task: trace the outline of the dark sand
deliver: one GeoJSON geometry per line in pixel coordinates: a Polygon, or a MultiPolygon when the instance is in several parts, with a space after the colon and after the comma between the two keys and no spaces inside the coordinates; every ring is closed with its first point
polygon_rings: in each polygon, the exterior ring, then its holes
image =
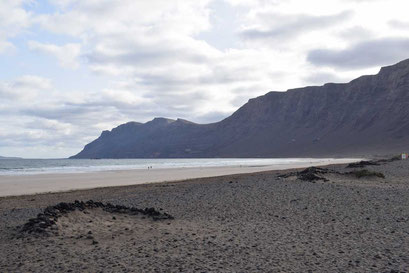
{"type": "MultiPolygon", "coordinates": [[[[247,175],[243,174],[214,178],[206,178],[170,183],[142,185],[85,190],[62,193],[0,198],[0,272],[391,272],[409,272],[409,160],[392,162],[377,166],[369,166],[364,169],[381,171],[387,178],[356,178],[350,175],[324,174],[329,181],[308,182],[299,180],[295,177],[281,178],[276,176],[289,171],[274,171],[247,175]],[[78,211],[69,213],[58,219],[58,235],[43,236],[21,233],[16,227],[23,224],[47,207],[61,202],[86,201],[91,200],[142,208],[148,207],[161,208],[176,218],[172,220],[154,221],[148,217],[111,213],[98,209],[89,209],[86,213],[78,211]]],[[[341,172],[352,171],[343,165],[328,167],[341,172]]]]}

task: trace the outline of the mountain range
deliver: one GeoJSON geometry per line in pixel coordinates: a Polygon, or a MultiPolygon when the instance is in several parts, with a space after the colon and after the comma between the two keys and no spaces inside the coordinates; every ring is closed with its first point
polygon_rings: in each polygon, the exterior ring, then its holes
{"type": "Polygon", "coordinates": [[[230,116],[219,122],[208,124],[199,124],[180,119],[156,118],[146,123],[130,122],[121,125],[109,131],[105,131],[95,140],[85,146],[83,150],[70,158],[189,158],[212,157],[323,157],[354,156],[382,154],[390,154],[409,150],[409,59],[397,64],[381,68],[378,74],[362,76],[348,83],[328,83],[322,86],[315,86],[293,89],[283,92],[270,92],[264,95],[250,100],[230,116]]]}

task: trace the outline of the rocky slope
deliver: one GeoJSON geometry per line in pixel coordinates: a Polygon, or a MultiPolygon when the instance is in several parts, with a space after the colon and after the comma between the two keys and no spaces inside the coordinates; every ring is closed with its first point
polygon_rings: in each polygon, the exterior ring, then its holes
{"type": "Polygon", "coordinates": [[[219,122],[210,124],[197,124],[180,119],[176,120],[157,118],[144,124],[135,122],[130,122],[119,126],[111,131],[104,131],[99,138],[86,145],[84,149],[72,158],[156,158],[185,157],[297,157],[320,156],[348,156],[375,154],[390,154],[409,149],[409,59],[392,66],[383,67],[377,75],[363,76],[345,84],[328,83],[323,86],[314,86],[289,90],[285,92],[270,92],[263,96],[252,99],[229,117],[219,122]]]}

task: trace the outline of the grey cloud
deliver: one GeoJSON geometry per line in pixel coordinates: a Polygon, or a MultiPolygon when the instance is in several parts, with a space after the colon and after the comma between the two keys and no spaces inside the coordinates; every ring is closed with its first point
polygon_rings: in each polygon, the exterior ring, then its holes
{"type": "Polygon", "coordinates": [[[357,43],[343,50],[319,49],[313,50],[308,53],[307,60],[311,63],[318,66],[326,66],[344,69],[357,69],[370,67],[388,64],[400,61],[409,57],[409,39],[397,38],[385,38],[381,39],[368,41],[357,43]]]}
{"type": "MultiPolygon", "coordinates": [[[[293,15],[275,14],[261,14],[259,15],[269,20],[273,20],[272,26],[267,29],[252,28],[244,30],[239,34],[246,39],[285,39],[293,37],[304,32],[329,27],[349,19],[353,13],[352,11],[344,11],[338,14],[323,16],[314,16],[302,14],[293,15]]],[[[272,24],[269,22],[265,22],[265,24],[272,24]]]]}
{"type": "Polygon", "coordinates": [[[254,84],[255,85],[250,85],[238,87],[233,89],[232,91],[235,95],[234,97],[230,102],[231,105],[238,108],[247,103],[249,99],[254,98],[255,96],[264,94],[268,91],[264,87],[260,85],[254,84]]]}
{"type": "Polygon", "coordinates": [[[47,106],[38,105],[25,108],[20,110],[20,113],[24,115],[44,118],[49,119],[54,119],[58,120],[71,121],[74,119],[79,118],[84,114],[88,114],[94,110],[92,107],[83,107],[79,105],[61,104],[63,105],[55,105],[51,107],[47,106]]]}
{"type": "Polygon", "coordinates": [[[18,100],[31,99],[41,92],[48,90],[52,87],[50,80],[43,78],[29,75],[25,75],[18,78],[13,81],[9,82],[0,82],[0,98],[18,100]]]}
{"type": "Polygon", "coordinates": [[[133,120],[139,121],[148,120],[155,116],[181,117],[190,119],[196,107],[209,99],[207,93],[199,91],[187,93],[181,92],[159,93],[150,92],[145,97],[145,101],[138,103],[131,103],[116,101],[111,98],[102,96],[80,103],[67,102],[59,104],[47,105],[34,105],[20,109],[17,114],[21,115],[59,121],[64,123],[87,127],[91,124],[95,124],[105,120],[114,121],[119,119],[124,121],[133,120]]]}
{"type": "Polygon", "coordinates": [[[19,146],[24,142],[24,146],[36,146],[44,142],[47,142],[48,140],[41,139],[33,137],[30,136],[25,133],[16,134],[15,132],[15,134],[11,134],[4,136],[0,136],[0,147],[19,146]]]}
{"type": "MultiPolygon", "coordinates": [[[[41,137],[41,138],[28,135],[26,132],[23,132],[16,134],[4,136],[0,136],[0,148],[9,149],[16,148],[23,149],[24,153],[18,155],[25,157],[38,157],[38,151],[34,154],[27,153],[30,148],[36,148],[35,150],[40,147],[48,147],[54,150],[55,149],[60,148],[64,150],[65,152],[70,151],[73,153],[77,151],[87,143],[99,136],[100,132],[99,130],[88,130],[87,133],[83,132],[72,134],[68,136],[64,135],[64,136],[59,135],[52,131],[46,132],[53,136],[49,138],[41,137]]],[[[59,156],[54,154],[53,157],[57,157],[59,156]]],[[[40,131],[42,129],[37,129],[40,131]]]]}
{"type": "Polygon", "coordinates": [[[319,85],[327,83],[341,83],[346,81],[345,79],[341,78],[336,75],[332,73],[324,72],[316,72],[318,73],[313,73],[303,78],[306,83],[310,84],[319,85]]]}
{"type": "Polygon", "coordinates": [[[198,90],[193,92],[187,93],[177,93],[151,94],[147,97],[151,99],[151,104],[149,108],[149,112],[145,112],[146,116],[163,116],[177,118],[182,118],[186,119],[191,120],[194,115],[195,110],[202,104],[209,100],[209,94],[203,91],[198,90]]]}
{"type": "Polygon", "coordinates": [[[250,96],[244,95],[240,95],[236,96],[233,100],[232,99],[230,103],[234,106],[236,107],[240,107],[246,103],[247,103],[250,98],[248,97],[250,96]]]}
{"type": "MultiPolygon", "coordinates": [[[[244,85],[233,89],[232,92],[237,95],[240,96],[248,96],[252,93],[262,93],[266,92],[266,91],[262,85],[255,84],[253,85],[244,85]]],[[[251,97],[247,97],[249,98],[251,97]]]]}
{"type": "MultiPolygon", "coordinates": [[[[133,66],[142,65],[151,65],[168,64],[174,61],[183,61],[193,63],[199,63],[207,61],[207,56],[198,52],[188,49],[187,49],[180,45],[176,45],[170,46],[170,44],[175,43],[171,41],[163,41],[163,43],[157,43],[151,46],[143,44],[139,44],[136,40],[132,42],[123,42],[119,44],[110,46],[114,48],[117,47],[121,49],[118,53],[114,54],[105,52],[101,50],[96,49],[89,53],[82,56],[89,64],[94,65],[102,64],[105,65],[111,64],[118,65],[129,65],[133,66]],[[164,45],[166,42],[168,45],[164,45]]],[[[114,39],[116,37],[107,37],[110,39],[114,39]]]]}
{"type": "Polygon", "coordinates": [[[373,32],[361,26],[355,26],[344,30],[339,33],[339,36],[345,39],[350,40],[367,40],[371,38],[374,34],[373,32]]]}
{"type": "Polygon", "coordinates": [[[388,24],[389,26],[394,28],[399,29],[409,30],[409,21],[392,20],[388,22],[388,24]]]}
{"type": "Polygon", "coordinates": [[[3,99],[11,99],[16,97],[18,96],[14,93],[10,91],[10,89],[5,86],[1,86],[0,84],[0,98],[3,99]]]}
{"type": "Polygon", "coordinates": [[[174,90],[172,89],[180,90],[182,87],[207,85],[235,83],[243,81],[249,81],[253,80],[256,81],[259,79],[252,79],[249,74],[248,68],[244,69],[237,69],[213,66],[210,64],[208,65],[211,66],[211,72],[203,75],[195,76],[190,77],[186,75],[176,78],[172,75],[161,74],[145,73],[137,74],[136,76],[141,79],[140,84],[155,89],[165,92],[165,90],[174,90]],[[243,77],[244,74],[247,77],[243,77]]]}
{"type": "Polygon", "coordinates": [[[194,122],[201,123],[211,123],[220,121],[229,116],[231,113],[222,112],[218,111],[213,111],[215,112],[210,112],[203,115],[198,116],[194,118],[194,122]]]}
{"type": "Polygon", "coordinates": [[[100,51],[95,50],[95,51],[84,56],[89,64],[111,64],[134,65],[150,63],[154,63],[163,62],[179,54],[177,52],[167,51],[150,51],[146,50],[136,49],[135,51],[118,54],[114,55],[110,55],[100,51]]]}

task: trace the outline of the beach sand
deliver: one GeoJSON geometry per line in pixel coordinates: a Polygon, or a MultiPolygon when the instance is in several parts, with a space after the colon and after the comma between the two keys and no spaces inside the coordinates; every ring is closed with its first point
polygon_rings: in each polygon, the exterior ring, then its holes
{"type": "Polygon", "coordinates": [[[229,175],[211,178],[200,178],[183,181],[81,190],[62,193],[53,193],[0,198],[0,272],[390,272],[409,272],[409,160],[390,162],[376,166],[366,166],[367,170],[381,172],[385,175],[385,179],[377,177],[359,178],[349,174],[339,174],[354,170],[341,165],[326,167],[335,172],[322,174],[328,181],[302,181],[295,176],[279,177],[294,171],[269,171],[258,173],[229,175]],[[172,215],[174,220],[154,221],[147,217],[108,212],[98,209],[89,209],[65,214],[57,220],[58,233],[47,236],[23,233],[17,226],[21,226],[48,206],[61,202],[86,201],[91,200],[141,208],[152,207],[172,215]]]}
{"type": "Polygon", "coordinates": [[[314,165],[316,166],[340,163],[345,163],[357,161],[359,159],[324,159],[320,162],[316,163],[300,163],[265,166],[241,166],[219,167],[186,168],[152,169],[142,169],[80,173],[37,174],[33,175],[0,175],[0,196],[8,196],[51,192],[66,191],[78,189],[87,189],[100,187],[119,186],[182,180],[195,178],[212,177],[243,173],[252,173],[273,170],[280,170],[292,168],[300,168],[314,165]]]}

